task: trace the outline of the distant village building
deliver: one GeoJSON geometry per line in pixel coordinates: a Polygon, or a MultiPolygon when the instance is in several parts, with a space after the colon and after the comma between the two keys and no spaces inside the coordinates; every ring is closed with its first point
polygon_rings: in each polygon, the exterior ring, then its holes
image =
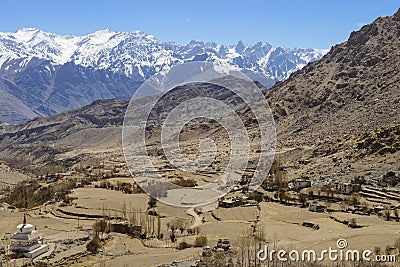
{"type": "Polygon", "coordinates": [[[34,230],[32,225],[26,223],[26,216],[24,216],[23,224],[17,225],[17,231],[10,237],[11,243],[11,251],[12,251],[18,254],[22,254],[25,257],[32,259],[48,251],[48,245],[44,243],[44,239],[42,235],[38,231],[34,230]]]}
{"type": "Polygon", "coordinates": [[[111,229],[111,231],[124,234],[128,234],[134,237],[140,237],[140,236],[142,232],[142,226],[140,225],[130,225],[126,223],[112,223],[110,227],[111,229]]]}
{"type": "Polygon", "coordinates": [[[334,184],[334,190],[336,193],[345,194],[349,194],[353,192],[354,190],[354,185],[352,183],[346,182],[338,182],[334,184]]]}
{"type": "Polygon", "coordinates": [[[228,251],[230,248],[230,243],[229,239],[219,239],[216,246],[213,247],[213,251],[217,251],[218,249],[222,249],[224,251],[228,251]]]}
{"type": "Polygon", "coordinates": [[[312,201],[314,202],[310,203],[309,207],[309,211],[316,212],[324,212],[326,207],[325,206],[321,204],[316,201],[312,201]]]}
{"type": "Polygon", "coordinates": [[[219,207],[225,208],[229,208],[241,206],[242,204],[242,200],[238,198],[232,198],[230,199],[223,199],[223,200],[219,202],[219,207]]]}
{"type": "Polygon", "coordinates": [[[299,178],[301,179],[297,179],[289,181],[288,186],[289,189],[292,190],[299,190],[305,188],[311,187],[311,180],[309,179],[303,178],[299,178]]]}
{"type": "Polygon", "coordinates": [[[279,187],[277,183],[276,183],[272,177],[272,176],[268,175],[270,176],[267,176],[265,180],[263,181],[262,185],[261,185],[264,190],[269,191],[274,191],[279,189],[279,187]]]}

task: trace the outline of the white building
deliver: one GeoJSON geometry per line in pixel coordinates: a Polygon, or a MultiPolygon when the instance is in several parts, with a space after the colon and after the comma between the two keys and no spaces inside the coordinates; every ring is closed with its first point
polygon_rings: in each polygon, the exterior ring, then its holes
{"type": "Polygon", "coordinates": [[[299,190],[303,188],[311,187],[311,180],[309,179],[297,179],[290,181],[288,184],[289,189],[294,190],[299,190]]]}
{"type": "Polygon", "coordinates": [[[10,237],[11,243],[11,250],[16,253],[21,253],[25,257],[32,259],[48,251],[48,245],[44,243],[44,239],[42,235],[38,232],[34,230],[32,225],[26,223],[26,218],[24,214],[24,219],[23,224],[17,225],[17,231],[10,237]]]}

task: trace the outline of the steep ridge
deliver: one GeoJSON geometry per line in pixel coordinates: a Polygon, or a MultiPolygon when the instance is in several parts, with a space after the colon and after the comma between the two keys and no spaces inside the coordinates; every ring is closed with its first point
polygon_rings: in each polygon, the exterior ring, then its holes
{"type": "Polygon", "coordinates": [[[400,64],[400,24],[399,11],[393,16],[379,18],[372,23],[364,26],[359,31],[351,33],[347,42],[334,46],[321,60],[311,63],[301,70],[291,75],[289,79],[274,86],[272,90],[266,92],[266,97],[270,102],[277,120],[278,136],[282,145],[313,144],[319,141],[372,130],[400,120],[399,106],[400,102],[400,75],[398,71],[400,64]]]}
{"type": "Polygon", "coordinates": [[[400,74],[397,66],[400,66],[400,9],[392,16],[378,18],[373,23],[363,26],[359,31],[351,33],[348,41],[335,46],[320,60],[309,64],[285,81],[279,83],[270,90],[266,91],[266,96],[271,106],[276,121],[278,144],[278,154],[289,178],[310,177],[318,181],[344,179],[352,179],[356,177],[363,177],[367,179],[377,179],[389,171],[398,171],[400,167],[398,160],[400,156],[399,137],[400,117],[400,74]]]}

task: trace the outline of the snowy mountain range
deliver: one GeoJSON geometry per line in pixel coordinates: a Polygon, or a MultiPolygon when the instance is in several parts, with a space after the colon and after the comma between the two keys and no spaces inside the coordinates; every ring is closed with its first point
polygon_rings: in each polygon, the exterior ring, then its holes
{"type": "Polygon", "coordinates": [[[269,43],[259,42],[252,46],[239,42],[234,45],[224,45],[194,41],[187,44],[179,44],[172,42],[163,42],[141,31],[129,32],[117,32],[109,30],[102,30],[82,36],[63,36],[31,28],[24,28],[14,33],[0,33],[0,121],[11,123],[18,123],[37,116],[47,116],[86,105],[96,100],[112,98],[129,99],[143,81],[158,72],[167,70],[176,64],[192,61],[219,61],[237,67],[250,76],[254,76],[267,87],[271,87],[275,82],[288,78],[291,73],[304,67],[308,62],[320,59],[328,51],[324,49],[272,47],[269,43]]]}

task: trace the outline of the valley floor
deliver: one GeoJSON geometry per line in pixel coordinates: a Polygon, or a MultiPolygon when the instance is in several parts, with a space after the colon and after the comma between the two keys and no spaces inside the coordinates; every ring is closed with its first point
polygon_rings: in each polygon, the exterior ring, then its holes
{"type": "MultiPolygon", "coordinates": [[[[181,266],[188,266],[200,257],[202,248],[175,249],[176,244],[183,242],[193,243],[196,235],[181,234],[177,231],[177,242],[172,244],[169,239],[168,223],[177,218],[187,221],[189,226],[199,226],[198,232],[207,237],[208,245],[212,247],[217,243],[218,239],[229,239],[233,248],[238,247],[242,235],[252,227],[256,222],[263,227],[265,234],[265,243],[280,249],[295,248],[299,250],[312,249],[319,251],[331,247],[336,249],[336,241],[340,238],[346,239],[349,249],[369,250],[376,251],[379,247],[382,254],[387,252],[400,237],[400,223],[394,220],[388,221],[375,215],[366,216],[343,212],[321,213],[311,212],[306,208],[285,205],[274,202],[261,202],[259,206],[252,206],[229,208],[217,208],[213,205],[203,208],[202,213],[198,213],[180,208],[167,206],[159,203],[157,208],[162,216],[161,223],[161,231],[164,235],[163,240],[153,239],[141,240],[124,234],[112,233],[101,235],[104,240],[99,253],[95,255],[86,252],[86,245],[93,233],[91,225],[99,219],[73,215],[85,212],[89,214],[103,216],[105,204],[109,210],[121,211],[124,205],[145,209],[148,199],[145,194],[135,194],[131,195],[105,189],[93,188],[76,188],[71,195],[74,199],[72,204],[68,206],[61,206],[57,203],[28,210],[28,222],[37,227],[38,231],[44,234],[50,246],[50,251],[46,254],[39,257],[36,262],[41,259],[45,262],[59,266],[157,266],[174,262],[186,261],[181,266]],[[340,222],[353,220],[364,227],[354,229],[340,222]],[[303,226],[303,222],[309,222],[319,226],[318,230],[303,226]],[[69,211],[69,216],[62,212],[69,211]]],[[[0,212],[0,236],[5,237],[14,232],[17,225],[22,222],[23,212],[3,208],[0,212]]],[[[17,259],[13,260],[19,267],[28,260],[17,259]]]]}

